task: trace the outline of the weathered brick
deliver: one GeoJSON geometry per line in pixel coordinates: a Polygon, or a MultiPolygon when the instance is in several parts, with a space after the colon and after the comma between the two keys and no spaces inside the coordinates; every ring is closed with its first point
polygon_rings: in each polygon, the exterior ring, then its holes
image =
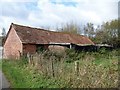
{"type": "Polygon", "coordinates": [[[20,53],[22,53],[22,43],[16,32],[12,26],[11,29],[7,37],[10,37],[6,39],[4,46],[3,54],[4,56],[2,57],[7,58],[15,58],[16,59],[20,57],[20,53]]]}

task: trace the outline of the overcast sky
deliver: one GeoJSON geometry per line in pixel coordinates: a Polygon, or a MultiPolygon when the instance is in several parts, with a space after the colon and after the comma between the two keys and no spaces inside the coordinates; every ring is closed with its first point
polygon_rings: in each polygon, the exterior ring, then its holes
{"type": "MultiPolygon", "coordinates": [[[[102,24],[102,23],[113,19],[117,19],[118,17],[118,1],[120,0],[0,0],[0,28],[4,28],[3,27],[8,31],[10,24],[13,23],[30,26],[37,27],[47,28],[50,27],[50,29],[55,29],[55,27],[59,27],[64,24],[68,22],[72,21],[78,24],[85,24],[88,22],[90,22],[94,24],[95,26],[98,25],[102,24]]],[[[1,32],[3,30],[0,30],[0,34],[1,32]]]]}

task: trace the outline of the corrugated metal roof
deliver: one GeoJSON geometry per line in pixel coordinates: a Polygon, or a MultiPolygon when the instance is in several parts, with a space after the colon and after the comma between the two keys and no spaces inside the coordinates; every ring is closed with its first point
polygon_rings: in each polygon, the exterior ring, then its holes
{"type": "Polygon", "coordinates": [[[11,24],[16,31],[22,42],[23,43],[38,44],[48,44],[52,42],[59,43],[66,43],[81,44],[93,44],[91,45],[95,44],[88,38],[82,35],[76,34],[71,34],[67,33],[59,32],[50,31],[42,29],[34,28],[26,26],[25,26],[14,24],[13,23],[11,24]]]}

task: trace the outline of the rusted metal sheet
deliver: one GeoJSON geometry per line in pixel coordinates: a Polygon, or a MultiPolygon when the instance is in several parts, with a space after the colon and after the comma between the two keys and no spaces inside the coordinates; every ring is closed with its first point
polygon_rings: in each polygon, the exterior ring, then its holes
{"type": "Polygon", "coordinates": [[[26,26],[18,25],[16,24],[12,24],[12,25],[16,31],[22,42],[23,43],[38,44],[48,44],[52,42],[57,43],[66,43],[81,44],[89,44],[94,45],[94,43],[88,38],[82,35],[77,34],[73,34],[58,32],[50,31],[42,29],[34,28],[26,26]]]}

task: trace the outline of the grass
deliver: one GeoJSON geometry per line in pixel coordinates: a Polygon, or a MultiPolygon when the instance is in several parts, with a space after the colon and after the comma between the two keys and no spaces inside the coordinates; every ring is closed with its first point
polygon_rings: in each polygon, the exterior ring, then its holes
{"type": "Polygon", "coordinates": [[[2,70],[2,59],[0,59],[0,70],[2,70]]]}
{"type": "Polygon", "coordinates": [[[91,88],[113,88],[118,87],[118,55],[116,50],[112,51],[96,52],[80,52],[78,53],[74,51],[70,50],[69,50],[63,55],[62,55],[55,53],[51,55],[51,53],[45,53],[40,56],[40,61],[37,59],[35,60],[34,58],[33,62],[39,61],[38,64],[39,65],[33,64],[29,64],[27,61],[27,59],[17,60],[3,60],[2,64],[2,68],[4,73],[10,81],[11,85],[11,87],[16,88],[91,88]],[[54,77],[50,74],[52,74],[51,67],[51,61],[50,63],[51,58],[54,62],[54,72],[55,76],[54,77]],[[76,61],[79,62],[79,66],[78,75],[76,75],[75,67],[75,63],[76,61]],[[41,62],[40,62],[42,60],[42,65],[40,68],[41,62]],[[53,57],[54,55],[54,59],[53,57]]]}
{"type": "Polygon", "coordinates": [[[55,85],[55,78],[54,80],[51,78],[49,79],[43,76],[36,72],[34,67],[30,66],[23,66],[17,65],[22,62],[16,61],[8,61],[4,60],[3,63],[4,63],[3,70],[8,79],[9,79],[12,86],[10,87],[17,88],[44,88],[42,87],[46,88],[50,86],[51,88],[56,87],[57,89],[57,85],[55,85]],[[8,68],[9,66],[9,70],[8,68]]]}

